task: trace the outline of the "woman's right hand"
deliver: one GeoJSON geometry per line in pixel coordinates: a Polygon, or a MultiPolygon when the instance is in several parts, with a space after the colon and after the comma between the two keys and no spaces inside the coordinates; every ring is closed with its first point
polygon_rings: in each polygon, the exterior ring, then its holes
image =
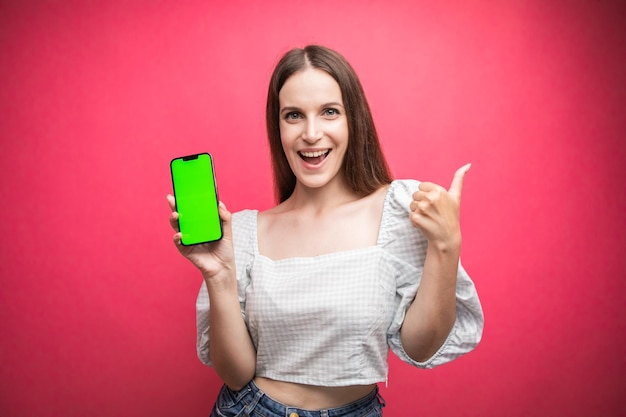
{"type": "Polygon", "coordinates": [[[173,236],[173,240],[177,248],[181,254],[192,262],[202,273],[206,279],[222,276],[226,277],[229,271],[234,271],[235,267],[234,260],[234,252],[232,238],[232,227],[231,223],[232,215],[221,201],[219,204],[219,214],[222,221],[223,237],[218,241],[189,246],[182,245],[181,240],[182,235],[179,228],[178,217],[175,206],[175,199],[173,195],[169,194],[167,198],[168,203],[172,212],[169,218],[170,225],[176,233],[173,236]]]}

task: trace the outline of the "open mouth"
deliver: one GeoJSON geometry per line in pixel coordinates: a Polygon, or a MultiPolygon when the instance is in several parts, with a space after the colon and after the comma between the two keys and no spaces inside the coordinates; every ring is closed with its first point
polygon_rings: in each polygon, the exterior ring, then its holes
{"type": "Polygon", "coordinates": [[[324,150],[309,152],[299,151],[298,153],[299,157],[309,164],[314,165],[320,164],[328,155],[330,153],[330,149],[326,149],[328,150],[324,150]]]}

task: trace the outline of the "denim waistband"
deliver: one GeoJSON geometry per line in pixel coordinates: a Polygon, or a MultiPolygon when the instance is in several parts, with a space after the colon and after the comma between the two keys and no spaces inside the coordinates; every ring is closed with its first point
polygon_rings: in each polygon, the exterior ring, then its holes
{"type": "Polygon", "coordinates": [[[210,415],[238,416],[242,415],[292,417],[372,417],[382,415],[382,408],[386,405],[377,387],[368,395],[349,404],[340,407],[318,410],[307,410],[288,406],[273,399],[263,392],[252,380],[240,391],[234,392],[223,385],[215,407],[220,410],[220,414],[214,412],[210,415]]]}

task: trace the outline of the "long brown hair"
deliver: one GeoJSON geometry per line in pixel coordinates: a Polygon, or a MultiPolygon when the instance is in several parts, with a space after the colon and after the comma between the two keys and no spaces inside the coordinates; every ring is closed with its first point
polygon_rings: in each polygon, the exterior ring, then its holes
{"type": "Polygon", "coordinates": [[[348,144],[342,167],[343,174],[349,187],[358,194],[368,195],[383,185],[391,182],[392,178],[381,148],[369,106],[359,79],[352,67],[342,55],[326,47],[315,45],[309,45],[302,49],[296,48],[289,51],[280,59],[272,74],[268,91],[266,109],[266,125],[272,160],[275,192],[278,201],[283,202],[294,192],[296,178],[289,165],[281,143],[279,123],[279,92],[288,78],[298,71],[308,68],[315,68],[325,71],[335,79],[341,91],[347,118],[349,137],[348,144]]]}

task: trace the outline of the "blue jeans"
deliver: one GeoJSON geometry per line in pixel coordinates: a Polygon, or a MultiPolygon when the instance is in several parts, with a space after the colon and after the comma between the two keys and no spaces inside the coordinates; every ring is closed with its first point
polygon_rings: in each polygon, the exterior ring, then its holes
{"type": "Polygon", "coordinates": [[[287,406],[272,399],[262,391],[252,381],[241,390],[233,393],[225,384],[221,390],[210,417],[328,417],[381,417],[385,403],[378,391],[377,387],[365,397],[347,405],[335,408],[314,411],[295,408],[287,406]]]}

